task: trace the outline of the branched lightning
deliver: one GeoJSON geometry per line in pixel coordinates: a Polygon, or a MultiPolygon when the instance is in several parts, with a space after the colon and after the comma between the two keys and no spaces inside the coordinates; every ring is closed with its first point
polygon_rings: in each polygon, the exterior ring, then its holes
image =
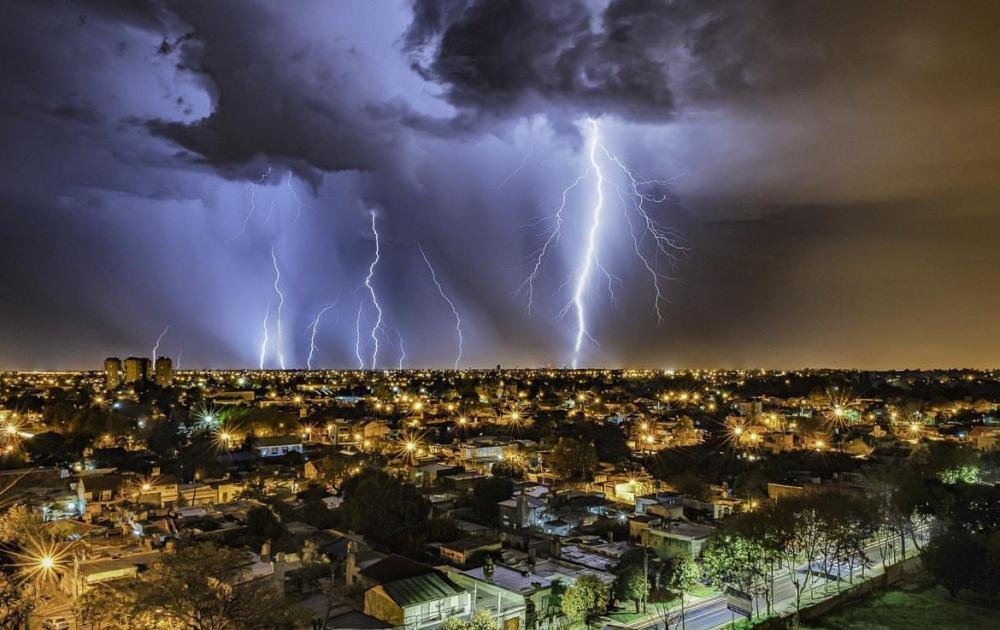
{"type": "Polygon", "coordinates": [[[567,205],[567,196],[573,189],[586,179],[590,172],[589,168],[585,173],[581,175],[571,184],[562,191],[561,202],[555,213],[550,218],[554,223],[553,227],[548,230],[547,236],[541,247],[535,253],[533,257],[534,261],[531,272],[518,288],[518,293],[527,292],[528,296],[527,310],[530,315],[533,304],[534,292],[534,282],[540,271],[544,259],[548,251],[561,237],[561,228],[564,221],[564,212],[567,205]]]}
{"type": "Polygon", "coordinates": [[[577,329],[574,346],[572,365],[574,369],[578,366],[579,355],[584,337],[594,340],[588,330],[584,300],[584,296],[593,269],[597,264],[597,243],[604,203],[604,175],[597,161],[596,154],[599,133],[596,120],[590,119],[591,133],[589,148],[590,170],[596,173],[596,198],[592,213],[591,225],[587,233],[586,248],[581,266],[578,270],[576,285],[571,302],[576,310],[577,329]]]}
{"type": "Polygon", "coordinates": [[[267,170],[261,175],[257,182],[249,184],[250,192],[250,202],[248,211],[243,220],[239,231],[224,242],[228,244],[236,240],[245,234],[249,222],[255,212],[255,195],[257,185],[264,182],[269,176],[272,168],[268,166],[267,170]]]}
{"type": "Polygon", "coordinates": [[[593,176],[595,180],[595,196],[590,214],[589,225],[585,232],[579,262],[573,274],[559,288],[572,284],[572,297],[559,313],[560,318],[572,310],[576,320],[572,358],[572,367],[578,367],[584,338],[597,343],[589,328],[586,303],[587,293],[595,275],[600,274],[605,278],[612,304],[615,300],[615,285],[622,286],[622,281],[601,262],[601,232],[605,221],[606,186],[610,186],[619,195],[623,214],[637,259],[652,279],[654,295],[654,311],[659,323],[663,321],[662,305],[666,300],[662,283],[669,278],[658,271],[659,255],[664,256],[670,264],[676,264],[676,253],[685,250],[676,234],[654,219],[647,204],[659,205],[667,198],[647,192],[651,187],[667,185],[671,180],[642,180],[601,142],[599,123],[594,119],[588,119],[589,130],[586,149],[588,162],[583,173],[562,191],[561,202],[554,213],[534,223],[549,223],[541,247],[533,253],[527,276],[518,288],[518,293],[527,293],[527,308],[529,315],[533,306],[534,286],[546,256],[560,240],[566,212],[568,195],[585,180],[593,176]],[[620,172],[624,180],[620,183],[609,177],[604,167],[609,164],[613,166],[612,172],[620,172]],[[643,250],[643,241],[651,239],[655,251],[651,254],[643,250]]]}
{"type": "Polygon", "coordinates": [[[457,309],[454,303],[445,292],[441,284],[437,278],[435,270],[421,245],[417,243],[418,248],[431,274],[431,278],[443,300],[447,303],[451,310],[455,320],[455,327],[458,345],[456,358],[454,364],[454,369],[458,370],[461,360],[463,352],[463,335],[461,318],[457,309]]]}
{"type": "Polygon", "coordinates": [[[317,349],[316,342],[316,337],[318,326],[323,315],[335,306],[338,300],[337,300],[327,305],[320,309],[316,316],[312,321],[307,328],[310,340],[310,348],[307,360],[307,369],[312,369],[312,361],[317,349]]]}
{"type": "Polygon", "coordinates": [[[601,143],[600,147],[605,156],[625,174],[629,181],[630,196],[623,192],[619,185],[612,183],[618,190],[623,203],[623,209],[633,242],[636,255],[651,277],[655,293],[654,308],[658,322],[662,324],[663,318],[661,310],[661,303],[666,301],[661,284],[665,276],[657,271],[640,247],[640,239],[636,233],[634,225],[628,211],[628,204],[624,201],[627,195],[631,200],[633,208],[639,215],[645,228],[645,236],[651,237],[657,252],[666,256],[671,263],[676,263],[675,251],[681,251],[685,249],[680,243],[676,235],[653,219],[644,205],[647,202],[657,204],[665,202],[665,196],[658,197],[642,192],[641,188],[645,185],[670,183],[666,180],[639,181],[633,171],[628,168],[601,143]]]}
{"type": "Polygon", "coordinates": [[[273,267],[275,273],[273,287],[278,300],[276,311],[276,350],[281,370],[286,369],[285,360],[283,352],[283,337],[282,314],[284,303],[284,294],[280,286],[280,280],[281,276],[276,255],[272,245],[271,252],[271,256],[273,267]]]}
{"type": "Polygon", "coordinates": [[[171,326],[170,324],[167,324],[157,338],[153,346],[152,351],[152,360],[155,364],[159,347],[162,340],[168,332],[171,326]]]}
{"type": "Polygon", "coordinates": [[[380,238],[377,230],[375,210],[371,210],[370,214],[371,218],[371,225],[374,238],[375,248],[374,257],[369,267],[369,270],[364,282],[369,291],[372,303],[376,310],[376,320],[371,330],[370,335],[373,345],[371,359],[371,369],[375,369],[379,345],[377,334],[383,326],[383,312],[372,283],[377,265],[380,259],[380,238]]]}

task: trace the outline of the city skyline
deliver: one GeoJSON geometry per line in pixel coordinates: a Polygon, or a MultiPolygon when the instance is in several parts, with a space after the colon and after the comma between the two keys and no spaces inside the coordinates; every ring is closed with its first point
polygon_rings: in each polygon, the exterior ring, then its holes
{"type": "Polygon", "coordinates": [[[1000,10],[994,2],[967,2],[962,8],[904,3],[738,3],[453,1],[304,3],[293,12],[273,3],[81,2],[15,3],[5,6],[0,199],[8,223],[0,248],[7,297],[0,309],[0,370],[98,369],[106,356],[171,357],[175,368],[428,368],[509,366],[793,369],[805,367],[879,369],[995,367],[1000,341],[992,332],[1000,305],[1000,212],[1000,126],[995,115],[1000,76],[993,67],[1000,10]]]}

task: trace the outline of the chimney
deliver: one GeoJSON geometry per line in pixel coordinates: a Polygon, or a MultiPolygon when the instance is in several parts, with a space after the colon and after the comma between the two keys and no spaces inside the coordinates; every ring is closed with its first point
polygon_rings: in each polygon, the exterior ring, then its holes
{"type": "Polygon", "coordinates": [[[353,540],[349,540],[347,547],[347,554],[345,566],[346,585],[352,586],[354,582],[355,573],[357,569],[356,552],[357,554],[357,543],[353,540]]]}

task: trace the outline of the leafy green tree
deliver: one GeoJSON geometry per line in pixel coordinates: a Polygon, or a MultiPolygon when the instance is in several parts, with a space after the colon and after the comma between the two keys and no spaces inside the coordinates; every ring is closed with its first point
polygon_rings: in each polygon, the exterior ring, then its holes
{"type": "Polygon", "coordinates": [[[246,535],[248,542],[258,548],[265,541],[269,540],[273,542],[284,536],[286,532],[285,528],[271,509],[265,506],[260,506],[250,509],[247,514],[246,529],[246,535]]]}
{"type": "Polygon", "coordinates": [[[455,618],[448,619],[440,625],[441,630],[496,630],[497,624],[496,620],[492,612],[486,609],[480,609],[473,613],[471,617],[467,620],[455,618]]]}
{"type": "Polygon", "coordinates": [[[720,589],[729,586],[748,593],[757,581],[765,575],[766,565],[766,557],[763,547],[759,542],[738,533],[724,530],[714,536],[703,552],[702,559],[705,573],[714,585],[720,589]]]}
{"type": "Polygon", "coordinates": [[[344,501],[341,507],[347,515],[351,528],[362,534],[374,545],[394,551],[411,550],[419,546],[431,505],[413,486],[402,482],[379,469],[367,469],[346,480],[342,486],[344,501]]]}
{"type": "Polygon", "coordinates": [[[617,464],[623,462],[631,455],[631,451],[628,447],[626,435],[619,427],[612,425],[585,423],[583,433],[594,445],[599,461],[617,464]]]}
{"type": "Polygon", "coordinates": [[[514,484],[510,479],[498,477],[480,479],[475,485],[471,497],[472,506],[478,517],[494,525],[498,522],[498,510],[497,503],[510,499],[514,491],[514,484]]]}
{"type": "Polygon", "coordinates": [[[325,484],[335,489],[339,489],[342,483],[351,475],[358,465],[357,460],[350,457],[337,454],[325,457],[313,461],[318,473],[318,478],[325,484]]]}
{"type": "Polygon", "coordinates": [[[192,630],[223,630],[233,628],[295,628],[299,621],[286,604],[280,591],[267,580],[245,579],[243,572],[248,558],[246,552],[209,543],[199,543],[164,553],[148,570],[132,580],[122,580],[101,584],[83,595],[78,603],[82,619],[89,624],[108,624],[113,627],[134,630],[155,627],[174,627],[192,630]]]}
{"type": "Polygon", "coordinates": [[[584,481],[592,479],[598,460],[595,447],[592,445],[573,438],[561,438],[554,450],[548,457],[548,464],[556,472],[567,479],[584,481]]]}
{"type": "Polygon", "coordinates": [[[32,461],[38,465],[51,465],[69,461],[73,457],[67,450],[66,440],[59,432],[47,431],[36,435],[23,441],[23,447],[31,457],[32,461]]]}
{"type": "Polygon", "coordinates": [[[564,614],[572,619],[589,623],[592,619],[606,611],[610,597],[610,588],[594,575],[587,574],[577,579],[575,583],[568,587],[562,595],[561,606],[564,614]]]}
{"type": "Polygon", "coordinates": [[[668,587],[679,594],[681,602],[681,612],[682,628],[685,628],[685,595],[697,584],[701,574],[701,570],[696,561],[687,557],[682,557],[675,560],[672,567],[670,578],[668,583],[668,587]]]}
{"type": "Polygon", "coordinates": [[[998,553],[990,550],[980,538],[960,530],[950,530],[931,541],[922,557],[922,564],[936,581],[947,589],[953,598],[965,589],[986,595],[995,594],[1000,585],[1000,567],[997,563],[998,553]]]}
{"type": "Polygon", "coordinates": [[[647,576],[641,565],[626,563],[618,568],[613,585],[613,592],[618,599],[625,600],[633,600],[637,614],[640,612],[640,605],[647,598],[650,589],[647,576]]]}

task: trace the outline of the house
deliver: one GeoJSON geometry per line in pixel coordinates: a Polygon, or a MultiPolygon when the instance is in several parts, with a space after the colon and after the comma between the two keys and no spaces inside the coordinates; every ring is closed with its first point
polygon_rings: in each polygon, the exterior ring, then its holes
{"type": "Polygon", "coordinates": [[[712,526],[698,524],[682,521],[675,521],[666,525],[648,529],[642,532],[641,538],[643,546],[653,550],[660,557],[664,558],[697,557],[715,530],[712,526]]]}
{"type": "Polygon", "coordinates": [[[526,528],[540,525],[544,520],[545,502],[535,496],[523,491],[516,496],[498,503],[497,506],[501,525],[508,529],[526,528]]]}
{"type": "Polygon", "coordinates": [[[286,455],[292,452],[302,453],[303,449],[301,436],[295,435],[287,435],[285,436],[277,436],[258,438],[255,444],[255,448],[262,457],[277,457],[286,455]]]}
{"type": "Polygon", "coordinates": [[[364,595],[364,613],[394,626],[414,630],[436,626],[446,620],[469,617],[471,610],[471,594],[455,584],[442,574],[435,572],[391,581],[369,588],[364,595]]]}
{"type": "Polygon", "coordinates": [[[492,552],[499,552],[502,548],[502,544],[498,541],[475,537],[467,537],[448,543],[442,544],[439,551],[441,558],[460,566],[466,566],[471,562],[482,557],[486,554],[492,552]]]}
{"type": "Polygon", "coordinates": [[[561,615],[558,592],[569,583],[561,582],[559,577],[545,577],[533,572],[532,567],[521,569],[498,564],[464,571],[454,571],[449,574],[456,583],[474,595],[473,610],[488,610],[501,621],[503,630],[534,630],[540,621],[549,621],[561,615]]]}

